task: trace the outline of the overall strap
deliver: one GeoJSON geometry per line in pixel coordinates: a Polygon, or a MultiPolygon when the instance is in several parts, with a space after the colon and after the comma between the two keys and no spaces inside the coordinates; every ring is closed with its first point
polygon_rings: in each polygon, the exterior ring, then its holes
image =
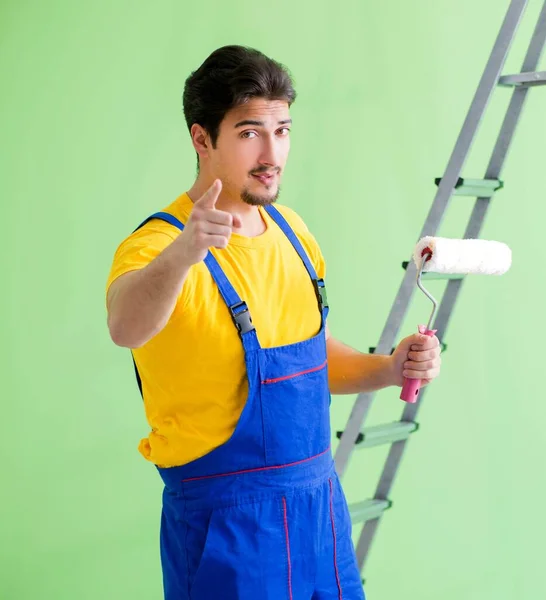
{"type": "MultiPolygon", "coordinates": [[[[215,258],[210,251],[209,251],[204,261],[226,304],[236,327],[242,340],[245,352],[260,348],[259,343],[247,304],[239,296],[231,284],[215,258]]],[[[171,214],[164,212],[159,212],[153,214],[140,224],[137,230],[153,218],[165,221],[183,231],[184,229],[184,224],[171,214]]]]}
{"type": "Polygon", "coordinates": [[[165,221],[183,231],[184,225],[175,217],[169,213],[163,212],[157,212],[150,216],[141,223],[133,232],[135,232],[148,222],[153,219],[157,219],[165,221]]]}
{"type": "Polygon", "coordinates": [[[296,235],[282,214],[273,205],[269,205],[264,208],[269,215],[280,228],[292,244],[306,268],[314,286],[319,308],[322,314],[323,323],[325,323],[329,310],[328,306],[325,283],[323,279],[319,279],[312,263],[296,235]]]}

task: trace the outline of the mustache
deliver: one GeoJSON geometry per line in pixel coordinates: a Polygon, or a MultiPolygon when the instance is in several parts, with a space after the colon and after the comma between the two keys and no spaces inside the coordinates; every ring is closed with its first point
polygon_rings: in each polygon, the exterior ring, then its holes
{"type": "Polygon", "coordinates": [[[276,167],[275,169],[271,170],[270,168],[266,167],[258,167],[260,168],[254,170],[249,174],[254,175],[267,174],[280,173],[281,170],[280,167],[276,167]]]}

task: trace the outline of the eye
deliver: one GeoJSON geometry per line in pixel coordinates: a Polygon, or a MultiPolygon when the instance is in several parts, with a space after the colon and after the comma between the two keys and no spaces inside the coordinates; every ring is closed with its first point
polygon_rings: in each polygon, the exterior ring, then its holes
{"type": "Polygon", "coordinates": [[[290,128],[284,127],[277,131],[282,135],[288,135],[290,132],[290,128]]]}
{"type": "Polygon", "coordinates": [[[246,139],[252,139],[253,136],[257,135],[255,131],[246,131],[242,133],[240,137],[246,139]]]}

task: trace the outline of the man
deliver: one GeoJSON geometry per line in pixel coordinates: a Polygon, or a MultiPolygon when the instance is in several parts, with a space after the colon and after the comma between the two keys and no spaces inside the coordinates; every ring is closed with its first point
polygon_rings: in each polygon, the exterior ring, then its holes
{"type": "Polygon", "coordinates": [[[391,356],[364,355],[330,336],[326,322],[325,261],[315,240],[298,215],[286,207],[274,205],[289,152],[291,121],[289,109],[296,96],[286,68],[255,50],[232,45],[215,51],[186,81],[183,100],[186,119],[198,160],[198,175],[192,187],[164,210],[146,220],[117,250],[108,283],[108,324],[112,340],[132,350],[151,433],[138,446],[144,458],[155,464],[165,484],[161,528],[161,556],[166,600],[288,599],[293,600],[364,599],[351,539],[351,526],[346,502],[332,462],[329,416],[330,394],[350,394],[403,385],[404,376],[423,379],[425,385],[438,375],[440,363],[438,338],[413,335],[403,340],[391,356]]]}

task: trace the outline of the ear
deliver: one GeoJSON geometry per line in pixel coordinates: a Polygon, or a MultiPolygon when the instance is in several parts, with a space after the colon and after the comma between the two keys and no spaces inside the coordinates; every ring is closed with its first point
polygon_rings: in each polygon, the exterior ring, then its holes
{"type": "Polygon", "coordinates": [[[209,148],[211,147],[210,138],[206,130],[201,126],[197,124],[193,124],[190,131],[191,136],[193,145],[196,152],[200,158],[204,158],[208,156],[209,152],[209,148]]]}

